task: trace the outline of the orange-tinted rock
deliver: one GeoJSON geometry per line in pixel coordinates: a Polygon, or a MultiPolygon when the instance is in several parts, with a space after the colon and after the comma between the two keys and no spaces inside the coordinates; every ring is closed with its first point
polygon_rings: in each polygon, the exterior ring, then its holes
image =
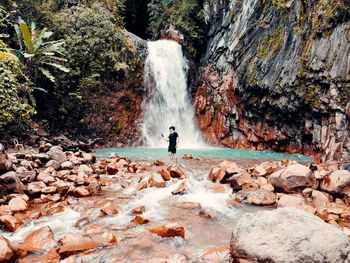
{"type": "Polygon", "coordinates": [[[149,182],[150,187],[154,187],[161,188],[166,187],[165,181],[164,180],[160,174],[158,173],[152,173],[148,182],[149,182]]]}
{"type": "Polygon", "coordinates": [[[230,252],[230,248],[225,246],[222,247],[212,248],[206,250],[205,252],[201,257],[201,259],[205,262],[218,263],[225,262],[225,260],[229,259],[230,252]]]}
{"type": "Polygon", "coordinates": [[[60,256],[57,252],[57,248],[53,248],[48,251],[48,252],[41,256],[35,256],[31,255],[30,257],[27,257],[18,261],[18,263],[58,263],[60,260],[60,256]]]}
{"type": "Polygon", "coordinates": [[[133,209],[132,209],[131,213],[134,214],[143,214],[145,211],[145,207],[144,206],[141,206],[137,207],[133,209]]]}
{"type": "Polygon", "coordinates": [[[223,179],[226,174],[226,170],[223,168],[216,167],[212,168],[208,176],[208,180],[214,182],[214,183],[223,179]]]}
{"type": "Polygon", "coordinates": [[[26,201],[21,198],[14,198],[10,200],[9,204],[8,204],[11,211],[15,212],[24,211],[28,209],[28,205],[26,201]]]}
{"type": "Polygon", "coordinates": [[[58,251],[61,256],[65,257],[90,249],[98,247],[101,245],[99,242],[95,241],[90,237],[88,236],[84,236],[80,234],[68,234],[58,241],[61,245],[61,246],[58,251]]]}
{"type": "Polygon", "coordinates": [[[199,213],[200,216],[211,218],[216,218],[216,216],[212,214],[207,212],[204,210],[200,210],[199,213]]]}
{"type": "Polygon", "coordinates": [[[183,179],[187,178],[185,174],[179,167],[175,166],[171,167],[170,166],[167,170],[170,172],[170,176],[174,178],[178,178],[183,179]]]}
{"type": "Polygon", "coordinates": [[[253,182],[253,180],[249,174],[249,173],[246,172],[242,170],[242,172],[233,175],[227,180],[229,181],[232,188],[239,188],[246,184],[249,184],[253,182]]]}
{"type": "Polygon", "coordinates": [[[56,207],[52,207],[46,210],[44,213],[45,216],[49,216],[54,214],[63,212],[64,211],[64,207],[62,206],[54,206],[56,207]]]}
{"type": "Polygon", "coordinates": [[[16,231],[19,227],[23,225],[24,223],[23,221],[11,215],[4,215],[0,216],[0,223],[3,224],[8,231],[12,232],[16,231]]]}
{"type": "Polygon", "coordinates": [[[89,182],[89,180],[87,174],[83,171],[79,171],[79,172],[76,178],[75,183],[75,184],[80,185],[88,184],[89,182]]]}
{"type": "Polygon", "coordinates": [[[110,164],[106,166],[107,173],[110,175],[114,175],[118,172],[118,168],[111,164],[110,164]]]}
{"type": "Polygon", "coordinates": [[[154,165],[158,166],[162,166],[166,164],[165,163],[159,160],[155,160],[154,163],[154,165]]]}
{"type": "Polygon", "coordinates": [[[158,235],[162,237],[171,237],[180,236],[184,238],[185,236],[184,228],[181,224],[177,223],[171,223],[158,227],[146,227],[146,229],[150,232],[158,235]]]}
{"type": "Polygon", "coordinates": [[[263,167],[259,166],[255,166],[252,172],[251,173],[252,175],[259,176],[266,176],[267,174],[267,172],[263,167]]]}
{"type": "Polygon", "coordinates": [[[50,227],[46,226],[29,233],[26,237],[24,241],[21,245],[21,249],[28,251],[41,251],[49,249],[55,247],[57,244],[54,238],[54,235],[50,227]]]}
{"type": "Polygon", "coordinates": [[[169,181],[171,179],[170,172],[166,170],[162,169],[156,172],[159,173],[165,181],[169,181]]]}
{"type": "Polygon", "coordinates": [[[177,187],[179,188],[177,188],[171,192],[173,195],[184,194],[186,191],[186,182],[184,181],[177,187]]]}
{"type": "Polygon", "coordinates": [[[92,225],[90,226],[86,226],[88,227],[84,228],[84,232],[87,234],[96,234],[103,233],[104,231],[100,226],[96,225],[92,225]]]}
{"type": "Polygon", "coordinates": [[[74,197],[85,197],[90,196],[90,194],[88,190],[87,191],[86,187],[78,187],[74,189],[73,193],[74,197]]]}
{"type": "Polygon", "coordinates": [[[270,205],[275,203],[276,201],[276,196],[272,192],[264,190],[265,189],[248,189],[237,192],[237,196],[238,200],[245,203],[259,205],[270,205]]]}
{"type": "Polygon", "coordinates": [[[305,201],[303,197],[299,195],[284,195],[279,199],[278,204],[278,208],[288,207],[292,207],[313,214],[316,212],[316,209],[309,205],[305,203],[305,201]]]}
{"type": "Polygon", "coordinates": [[[110,202],[107,203],[100,209],[103,213],[107,215],[111,215],[118,214],[119,212],[119,208],[114,204],[110,202]]]}
{"type": "Polygon", "coordinates": [[[136,191],[140,191],[148,187],[147,181],[142,180],[139,184],[135,187],[136,191]]]}
{"type": "Polygon", "coordinates": [[[107,230],[102,233],[90,235],[93,241],[97,242],[101,246],[108,246],[117,244],[118,242],[116,237],[111,231],[107,230]]]}
{"type": "Polygon", "coordinates": [[[25,255],[25,252],[22,250],[12,245],[9,240],[8,240],[4,237],[0,235],[0,262],[16,262],[16,259],[20,257],[25,255]]]}
{"type": "Polygon", "coordinates": [[[131,220],[132,223],[137,226],[140,225],[146,224],[150,221],[147,219],[143,218],[139,216],[135,216],[135,218],[131,220]]]}
{"type": "Polygon", "coordinates": [[[193,156],[190,154],[183,154],[185,155],[181,158],[187,160],[193,159],[193,156]]]}
{"type": "Polygon", "coordinates": [[[98,180],[93,178],[94,179],[90,179],[90,182],[87,188],[87,189],[91,195],[96,195],[100,194],[102,190],[101,185],[101,184],[98,180]]]}
{"type": "Polygon", "coordinates": [[[41,191],[42,194],[53,194],[57,192],[57,188],[54,186],[49,186],[42,188],[41,191]]]}
{"type": "Polygon", "coordinates": [[[62,194],[66,193],[69,188],[69,185],[65,182],[62,180],[58,180],[52,185],[57,188],[58,193],[62,194]]]}
{"type": "Polygon", "coordinates": [[[344,170],[336,170],[322,180],[322,182],[320,186],[322,190],[326,191],[333,194],[343,194],[347,192],[350,192],[350,171],[344,170]]]}

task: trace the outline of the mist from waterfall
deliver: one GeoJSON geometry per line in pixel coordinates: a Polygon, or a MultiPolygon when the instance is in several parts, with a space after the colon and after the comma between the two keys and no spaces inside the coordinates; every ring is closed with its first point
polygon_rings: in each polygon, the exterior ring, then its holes
{"type": "Polygon", "coordinates": [[[201,134],[196,125],[193,107],[187,87],[187,72],[188,68],[187,63],[183,55],[181,46],[174,41],[168,40],[160,40],[152,42],[148,42],[148,55],[145,66],[145,86],[148,94],[143,103],[144,117],[142,128],[142,133],[146,147],[164,147],[165,143],[160,136],[162,132],[166,138],[169,134],[168,129],[171,126],[175,126],[180,138],[180,143],[179,148],[198,148],[207,146],[204,142],[201,134]]]}

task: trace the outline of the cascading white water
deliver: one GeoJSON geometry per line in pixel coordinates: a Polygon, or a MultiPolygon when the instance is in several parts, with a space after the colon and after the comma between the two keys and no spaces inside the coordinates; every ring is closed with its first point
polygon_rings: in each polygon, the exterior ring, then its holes
{"type": "Polygon", "coordinates": [[[144,101],[144,119],[142,127],[142,134],[145,139],[146,146],[151,147],[164,147],[164,142],[161,138],[161,132],[167,137],[169,126],[175,126],[180,138],[180,148],[197,148],[205,146],[202,136],[195,123],[194,110],[187,89],[187,83],[186,76],[188,67],[180,45],[174,41],[168,40],[159,40],[154,42],[148,42],[148,55],[145,66],[145,85],[148,92],[148,96],[144,101]]]}

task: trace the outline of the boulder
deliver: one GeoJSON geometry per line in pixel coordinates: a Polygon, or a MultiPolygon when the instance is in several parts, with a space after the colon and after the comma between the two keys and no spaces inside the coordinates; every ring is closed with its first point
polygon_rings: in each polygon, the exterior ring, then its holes
{"type": "Polygon", "coordinates": [[[18,228],[24,224],[25,223],[21,220],[11,215],[4,215],[0,216],[0,223],[4,225],[7,230],[11,232],[15,232],[18,228]]]}
{"type": "Polygon", "coordinates": [[[282,170],[278,171],[274,173],[269,176],[268,180],[274,187],[287,193],[294,192],[298,192],[304,189],[309,187],[314,188],[317,186],[315,177],[312,172],[309,168],[303,165],[297,164],[293,164],[282,170]]]}
{"type": "Polygon", "coordinates": [[[70,186],[65,182],[62,180],[57,180],[54,184],[53,182],[53,186],[57,189],[58,193],[63,194],[67,192],[70,186]]]}
{"type": "Polygon", "coordinates": [[[186,191],[186,183],[184,180],[176,189],[171,192],[173,196],[174,195],[181,195],[185,193],[186,191]]]}
{"type": "Polygon", "coordinates": [[[95,241],[90,237],[75,233],[74,234],[72,233],[73,234],[68,234],[57,242],[61,245],[57,252],[63,257],[66,257],[83,251],[101,246],[100,242],[95,241]]]}
{"type": "Polygon", "coordinates": [[[170,172],[166,170],[162,169],[156,172],[159,173],[162,177],[164,180],[165,181],[169,181],[171,179],[170,172]]]}
{"type": "Polygon", "coordinates": [[[54,160],[49,160],[51,161],[48,161],[45,167],[52,167],[56,170],[59,170],[61,167],[60,163],[58,161],[54,160]]]}
{"type": "Polygon", "coordinates": [[[140,216],[135,216],[135,218],[130,221],[136,226],[146,224],[150,221],[149,220],[144,218],[140,216]]]}
{"type": "Polygon", "coordinates": [[[25,253],[24,251],[12,245],[9,240],[8,240],[4,237],[0,235],[0,262],[16,262],[16,259],[24,255],[25,253]]]}
{"type": "Polygon", "coordinates": [[[26,201],[24,199],[20,198],[14,198],[10,200],[9,204],[8,204],[11,211],[14,212],[26,211],[28,209],[28,205],[26,201]]]}
{"type": "Polygon", "coordinates": [[[305,203],[305,201],[303,197],[299,195],[284,195],[279,199],[278,204],[278,208],[290,207],[314,214],[316,211],[316,209],[309,205],[305,203]]]}
{"type": "Polygon", "coordinates": [[[168,224],[157,227],[146,227],[146,229],[150,232],[162,237],[172,237],[179,236],[183,238],[185,238],[185,235],[184,228],[181,224],[177,223],[168,223],[168,224]]]}
{"type": "Polygon", "coordinates": [[[85,164],[83,164],[79,166],[79,172],[83,172],[87,174],[91,174],[93,173],[93,169],[89,166],[85,164]]]}
{"type": "Polygon", "coordinates": [[[174,178],[178,178],[183,179],[187,178],[185,174],[180,168],[176,166],[173,166],[166,169],[170,172],[170,176],[174,178]]]}
{"type": "Polygon", "coordinates": [[[324,192],[319,191],[315,190],[313,190],[311,195],[313,203],[313,206],[317,209],[321,209],[325,207],[326,206],[330,205],[333,200],[333,199],[331,195],[324,192]]]}
{"type": "Polygon", "coordinates": [[[47,250],[56,246],[57,244],[54,238],[54,235],[50,227],[46,226],[45,226],[29,233],[25,238],[21,246],[22,249],[28,251],[34,251],[32,252],[47,250]]]}
{"type": "Polygon", "coordinates": [[[148,182],[151,188],[152,187],[162,188],[166,187],[165,181],[164,180],[160,174],[158,173],[152,173],[148,182]]]}
{"type": "Polygon", "coordinates": [[[226,170],[223,168],[218,167],[214,167],[214,169],[213,167],[209,173],[208,178],[209,181],[215,182],[214,183],[218,181],[220,182],[225,176],[226,174],[226,170]]]}
{"type": "Polygon", "coordinates": [[[291,208],[281,208],[271,211],[261,211],[254,214],[247,214],[239,220],[232,234],[230,246],[231,256],[235,259],[239,259],[239,262],[251,262],[290,263],[300,262],[317,263],[321,262],[325,263],[346,262],[350,261],[350,243],[348,238],[341,230],[336,227],[326,223],[319,218],[306,212],[291,208]]]}
{"type": "Polygon", "coordinates": [[[106,167],[106,170],[109,175],[114,175],[118,172],[118,168],[116,167],[112,164],[108,164],[106,167]]]}
{"type": "Polygon", "coordinates": [[[202,262],[214,263],[218,263],[229,262],[230,250],[230,248],[226,246],[222,246],[224,247],[218,247],[207,249],[201,257],[201,259],[204,261],[202,262]]]}
{"type": "Polygon", "coordinates": [[[60,164],[68,160],[66,155],[58,146],[54,146],[50,148],[50,149],[47,153],[50,159],[58,161],[60,164]]]}
{"type": "Polygon", "coordinates": [[[271,205],[275,203],[276,202],[276,198],[275,194],[271,192],[264,189],[258,188],[260,189],[246,189],[238,192],[237,194],[237,198],[240,202],[257,205],[271,205]]]}
{"type": "Polygon", "coordinates": [[[8,193],[12,192],[15,193],[23,194],[23,189],[24,187],[17,173],[12,171],[10,171],[0,176],[0,184],[3,185],[8,193]]]}
{"type": "MultiPolygon", "coordinates": [[[[0,153],[0,171],[7,171],[11,169],[12,165],[12,164],[11,160],[9,160],[7,155],[2,153],[0,153]]],[[[17,158],[16,159],[17,161],[17,158]]]]}
{"type": "Polygon", "coordinates": [[[29,170],[24,167],[21,166],[16,169],[16,173],[17,173],[22,183],[28,184],[34,180],[36,176],[36,172],[33,170],[29,170]]]}
{"type": "Polygon", "coordinates": [[[100,244],[100,246],[108,246],[118,244],[117,239],[113,233],[113,232],[110,231],[108,230],[102,233],[94,234],[89,236],[93,239],[92,240],[100,244]]]}
{"type": "Polygon", "coordinates": [[[337,170],[333,172],[328,176],[324,177],[321,183],[320,188],[325,191],[334,194],[343,194],[347,192],[350,192],[350,172],[346,170],[337,170]]]}
{"type": "Polygon", "coordinates": [[[253,182],[253,180],[249,174],[249,173],[243,170],[242,171],[242,172],[235,174],[234,174],[226,180],[229,181],[232,188],[237,189],[235,188],[239,188],[246,184],[249,184],[253,182]]]}
{"type": "Polygon", "coordinates": [[[73,193],[74,197],[85,197],[90,196],[90,192],[85,188],[87,187],[78,187],[74,189],[73,193]]]}
{"type": "Polygon", "coordinates": [[[102,210],[100,211],[107,215],[114,215],[119,213],[119,208],[114,204],[110,202],[106,203],[100,210],[102,210]]]}
{"type": "Polygon", "coordinates": [[[87,175],[84,171],[79,171],[79,172],[76,178],[75,183],[78,185],[82,185],[87,184],[89,183],[89,179],[87,175]]]}
{"type": "Polygon", "coordinates": [[[88,184],[87,189],[91,195],[97,195],[101,193],[102,189],[101,184],[97,179],[93,178],[89,179],[89,186],[88,184]]]}

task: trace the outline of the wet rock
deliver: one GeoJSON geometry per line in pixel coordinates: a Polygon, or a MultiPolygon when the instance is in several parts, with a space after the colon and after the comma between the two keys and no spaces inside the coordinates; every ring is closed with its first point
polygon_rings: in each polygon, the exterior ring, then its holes
{"type": "Polygon", "coordinates": [[[68,190],[70,186],[65,182],[62,180],[56,180],[58,181],[54,182],[52,186],[53,186],[57,189],[58,193],[63,194],[65,194],[68,190]]]}
{"type": "Polygon", "coordinates": [[[34,180],[36,176],[36,172],[32,170],[33,171],[30,171],[24,167],[18,167],[16,170],[16,172],[18,175],[22,183],[28,184],[34,180]]]}
{"type": "Polygon", "coordinates": [[[102,210],[100,211],[107,215],[114,215],[119,213],[119,208],[114,204],[110,202],[106,203],[100,210],[102,210]]]}
{"type": "Polygon", "coordinates": [[[24,241],[21,245],[21,249],[28,251],[40,251],[47,250],[56,246],[57,244],[54,238],[54,235],[50,227],[46,226],[45,226],[29,233],[26,237],[24,241]]]}
{"type": "Polygon", "coordinates": [[[90,194],[88,190],[87,191],[86,187],[78,187],[74,189],[73,193],[74,197],[85,197],[90,196],[90,194]]]}
{"type": "Polygon", "coordinates": [[[310,169],[305,166],[298,164],[293,164],[282,170],[278,171],[274,173],[269,176],[268,180],[274,187],[283,191],[287,193],[293,192],[297,192],[309,187],[314,188],[316,185],[316,181],[315,177],[310,169]]]}
{"type": "Polygon", "coordinates": [[[118,243],[117,239],[114,234],[110,231],[107,230],[100,234],[98,234],[90,235],[90,236],[95,242],[99,243],[99,246],[107,246],[114,245],[118,243]]]}
{"type": "Polygon", "coordinates": [[[117,168],[112,164],[110,164],[106,166],[106,170],[109,175],[114,175],[118,172],[118,168],[117,168]]]}
{"type": "Polygon", "coordinates": [[[57,253],[57,249],[55,248],[51,248],[53,249],[49,249],[48,252],[40,256],[35,256],[27,257],[18,261],[18,263],[45,263],[57,263],[59,262],[61,258],[59,254],[57,253]]]}
{"type": "Polygon", "coordinates": [[[170,172],[170,176],[174,178],[178,178],[183,179],[187,178],[185,174],[180,168],[176,166],[173,166],[166,169],[170,172]]]}
{"type": "Polygon", "coordinates": [[[22,250],[12,245],[9,240],[2,236],[0,236],[0,262],[15,262],[16,259],[20,257],[25,255],[25,252],[22,250]]]}
{"type": "Polygon", "coordinates": [[[305,211],[306,212],[313,214],[315,213],[316,209],[309,205],[305,203],[305,201],[303,197],[299,195],[284,195],[279,199],[278,204],[278,208],[290,207],[293,208],[305,211]]]}
{"type": "Polygon", "coordinates": [[[324,178],[321,183],[320,188],[325,191],[334,194],[343,194],[350,191],[350,172],[346,170],[337,170],[333,172],[329,175],[330,176],[324,178]]]}
{"type": "Polygon", "coordinates": [[[218,181],[220,182],[224,177],[226,174],[226,170],[223,168],[216,167],[212,168],[208,176],[208,180],[214,182],[214,183],[218,181]]]}
{"type": "Polygon", "coordinates": [[[24,187],[17,173],[12,171],[10,171],[0,176],[0,184],[5,187],[5,188],[9,193],[13,192],[16,193],[23,194],[23,189],[24,187]]]}
{"type": "Polygon", "coordinates": [[[172,237],[179,236],[183,238],[185,238],[185,235],[184,228],[181,224],[177,223],[169,223],[167,224],[162,226],[156,227],[146,227],[146,229],[150,232],[162,237],[172,237]]]}
{"type": "Polygon", "coordinates": [[[230,248],[225,246],[221,247],[207,249],[201,257],[201,258],[204,262],[213,263],[221,263],[226,261],[224,260],[228,260],[230,255],[230,248]]]}
{"type": "Polygon", "coordinates": [[[171,192],[173,196],[174,195],[181,195],[185,193],[186,191],[186,183],[184,180],[176,189],[171,192]]]}
{"type": "Polygon", "coordinates": [[[15,232],[18,228],[24,224],[25,223],[21,220],[11,215],[2,215],[1,217],[0,215],[0,220],[1,224],[3,224],[7,230],[11,232],[15,232]]]}
{"type": "Polygon", "coordinates": [[[165,181],[164,180],[160,174],[158,173],[152,173],[148,182],[151,188],[152,187],[162,188],[166,187],[165,181]]]}
{"type": "Polygon", "coordinates": [[[101,193],[102,192],[101,183],[96,179],[91,179],[89,180],[90,182],[87,188],[87,189],[91,195],[97,195],[101,193]]]}
{"type": "Polygon", "coordinates": [[[137,207],[133,209],[132,209],[131,213],[133,214],[140,215],[138,214],[143,214],[145,212],[145,208],[144,206],[141,206],[137,207]]]}
{"type": "Polygon", "coordinates": [[[202,210],[200,210],[199,213],[199,215],[204,217],[211,218],[216,218],[216,216],[212,214],[207,212],[208,211],[202,210]]]}
{"type": "Polygon", "coordinates": [[[11,211],[15,212],[26,211],[28,209],[28,205],[26,201],[21,198],[14,198],[10,200],[9,204],[8,204],[11,211]]]}
{"type": "Polygon", "coordinates": [[[137,184],[136,188],[135,186],[136,191],[140,191],[147,188],[148,186],[148,185],[147,181],[143,180],[138,184],[137,184]]]}
{"type": "Polygon", "coordinates": [[[86,250],[98,247],[101,245],[99,242],[95,241],[90,237],[79,234],[68,234],[57,242],[61,245],[57,252],[63,257],[66,257],[86,250]]]}
{"type": "Polygon", "coordinates": [[[162,177],[164,180],[165,181],[169,181],[171,179],[170,172],[166,170],[162,169],[156,172],[159,173],[162,177]]]}
{"type": "Polygon", "coordinates": [[[150,221],[149,220],[144,218],[140,216],[135,216],[135,218],[130,221],[136,226],[146,224],[150,221]]]}
{"type": "Polygon", "coordinates": [[[193,159],[193,156],[190,154],[184,154],[184,157],[183,155],[182,159],[187,160],[193,159]]]}
{"type": "Polygon", "coordinates": [[[64,152],[57,146],[54,146],[50,148],[50,149],[47,153],[47,154],[51,160],[52,159],[55,160],[61,164],[62,163],[68,160],[64,152]]]}
{"type": "MultiPolygon", "coordinates": [[[[43,214],[45,216],[50,216],[54,214],[63,212],[64,211],[64,207],[62,206],[54,206],[56,207],[52,207],[44,211],[43,214]]],[[[46,196],[47,200],[44,200],[43,196],[42,194],[41,199],[43,199],[43,201],[49,202],[53,201],[56,202],[60,200],[58,199],[54,199],[53,197],[55,196],[53,196],[50,198],[49,199],[50,195],[48,195],[46,196]]],[[[58,195],[57,197],[59,197],[58,195]]]]}
{"type": "Polygon", "coordinates": [[[103,233],[104,231],[100,226],[96,225],[92,225],[90,226],[86,226],[88,227],[84,228],[84,232],[87,234],[96,234],[103,233]]]}
{"type": "Polygon", "coordinates": [[[44,182],[40,181],[41,182],[33,182],[28,185],[28,191],[29,195],[33,196],[37,195],[41,193],[41,189],[47,186],[46,185],[44,182]]]}
{"type": "Polygon", "coordinates": [[[247,189],[240,191],[237,193],[237,197],[240,202],[257,205],[270,205],[275,203],[276,202],[276,198],[275,194],[271,192],[264,189],[247,189]]]}
{"type": "Polygon", "coordinates": [[[49,160],[51,161],[48,161],[45,167],[52,167],[56,170],[59,170],[61,167],[60,163],[58,161],[54,160],[49,160]]]}
{"type": "Polygon", "coordinates": [[[282,262],[286,263],[303,262],[317,263],[320,262],[346,262],[350,260],[349,239],[341,230],[324,222],[317,217],[306,212],[291,208],[284,208],[271,211],[263,211],[253,214],[247,214],[239,220],[232,234],[230,248],[231,254],[234,259],[247,260],[250,262],[282,262]]]}
{"type": "Polygon", "coordinates": [[[164,166],[165,164],[165,163],[159,160],[156,160],[153,162],[155,166],[164,166]]]}
{"type": "Polygon", "coordinates": [[[249,184],[253,182],[253,180],[249,174],[248,172],[242,171],[242,172],[235,174],[228,178],[227,181],[229,181],[232,188],[237,189],[235,188],[239,188],[246,184],[249,184]]]}

